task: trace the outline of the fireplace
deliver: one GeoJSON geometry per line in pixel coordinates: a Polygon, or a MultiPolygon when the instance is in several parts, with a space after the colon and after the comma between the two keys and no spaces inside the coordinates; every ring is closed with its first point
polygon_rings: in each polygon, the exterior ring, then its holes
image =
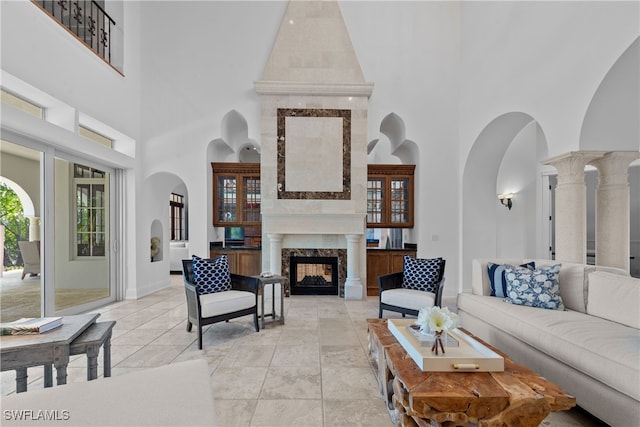
{"type": "Polygon", "coordinates": [[[344,296],[344,290],[346,275],[346,269],[347,259],[345,249],[320,249],[286,248],[282,250],[282,275],[289,278],[290,294],[314,294],[344,296]],[[322,279],[332,283],[328,285],[322,282],[322,279]],[[305,275],[310,277],[302,283],[305,275]],[[313,286],[310,282],[319,282],[313,286]]]}
{"type": "Polygon", "coordinates": [[[290,275],[289,279],[291,294],[298,295],[337,295],[339,286],[338,271],[338,257],[320,257],[292,256],[290,259],[290,275]]]}

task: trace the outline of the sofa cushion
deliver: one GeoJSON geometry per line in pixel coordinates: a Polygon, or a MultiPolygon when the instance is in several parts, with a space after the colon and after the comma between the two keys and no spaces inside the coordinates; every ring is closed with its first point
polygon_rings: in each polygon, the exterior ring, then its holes
{"type": "MultiPolygon", "coordinates": [[[[493,296],[501,298],[506,298],[506,289],[505,266],[504,264],[496,264],[488,261],[487,265],[487,269],[490,282],[491,290],[490,296],[493,296]]],[[[535,261],[530,262],[525,264],[521,264],[520,267],[535,269],[535,261]]]]}
{"type": "Polygon", "coordinates": [[[412,289],[397,288],[383,291],[381,295],[381,302],[387,304],[407,308],[418,311],[422,308],[433,307],[435,303],[435,293],[431,292],[414,290],[412,289]]]}
{"type": "Polygon", "coordinates": [[[231,283],[229,267],[227,256],[228,255],[224,254],[214,259],[204,259],[194,255],[192,256],[193,262],[193,266],[194,280],[200,295],[218,292],[227,291],[231,289],[231,283]]]}
{"type": "MultiPolygon", "coordinates": [[[[586,314],[586,310],[588,287],[588,273],[595,270],[595,266],[574,263],[562,262],[562,266],[559,277],[560,292],[565,308],[581,312],[586,314]]],[[[538,267],[549,266],[558,262],[554,260],[543,260],[539,259],[535,261],[538,267]]]]}
{"type": "Polygon", "coordinates": [[[467,327],[464,322],[465,312],[512,336],[536,349],[601,382],[637,400],[640,400],[640,364],[638,363],[640,347],[640,330],[593,316],[570,310],[541,310],[537,308],[508,304],[499,299],[465,293],[460,293],[458,297],[458,309],[462,319],[462,327],[467,327]]]}
{"type": "Polygon", "coordinates": [[[639,310],[640,298],[640,279],[600,271],[596,271],[588,274],[589,288],[587,310],[588,314],[620,323],[627,326],[640,329],[640,314],[639,310]]]}
{"type": "Polygon", "coordinates": [[[490,282],[487,266],[488,262],[491,262],[499,264],[505,264],[518,265],[529,261],[530,260],[514,259],[504,259],[494,258],[492,259],[473,259],[472,264],[472,276],[471,278],[472,292],[477,295],[484,295],[489,296],[491,291],[490,282]]]}
{"type": "Polygon", "coordinates": [[[442,262],[442,258],[424,259],[416,258],[406,255],[404,257],[403,280],[402,287],[406,289],[412,289],[422,291],[434,292],[439,279],[439,275],[442,262]]]}
{"type": "Polygon", "coordinates": [[[256,296],[253,292],[244,291],[230,290],[223,292],[218,292],[201,295],[199,296],[201,307],[201,313],[203,318],[211,317],[250,308],[256,305],[256,296]]]}
{"type": "Polygon", "coordinates": [[[561,264],[556,264],[551,266],[539,268],[533,270],[526,268],[509,265],[505,265],[505,276],[507,283],[507,296],[504,301],[513,304],[556,310],[564,310],[564,305],[560,293],[558,280],[561,264]]]}

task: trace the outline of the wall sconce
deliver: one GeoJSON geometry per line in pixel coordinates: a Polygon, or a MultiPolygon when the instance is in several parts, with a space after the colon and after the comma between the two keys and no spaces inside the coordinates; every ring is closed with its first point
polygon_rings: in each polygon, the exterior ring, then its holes
{"type": "Polygon", "coordinates": [[[499,199],[501,204],[511,210],[512,206],[512,199],[515,195],[512,193],[504,193],[498,195],[498,199],[499,199]]]}

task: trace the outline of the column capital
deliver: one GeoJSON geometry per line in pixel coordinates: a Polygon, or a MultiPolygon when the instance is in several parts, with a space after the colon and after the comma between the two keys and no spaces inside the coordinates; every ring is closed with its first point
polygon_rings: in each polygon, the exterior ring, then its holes
{"type": "Polygon", "coordinates": [[[587,164],[598,158],[603,156],[605,152],[580,151],[582,152],[570,152],[549,159],[542,163],[552,166],[556,168],[557,172],[558,185],[567,184],[584,184],[584,169],[587,164]]]}
{"type": "Polygon", "coordinates": [[[268,237],[270,241],[277,242],[281,242],[283,238],[283,234],[279,233],[271,233],[267,234],[267,238],[268,237]]]}
{"type": "Polygon", "coordinates": [[[599,181],[600,185],[612,185],[619,184],[628,185],[628,168],[633,161],[640,158],[640,151],[636,152],[630,151],[621,151],[617,152],[609,152],[589,163],[599,170],[599,181]]]}

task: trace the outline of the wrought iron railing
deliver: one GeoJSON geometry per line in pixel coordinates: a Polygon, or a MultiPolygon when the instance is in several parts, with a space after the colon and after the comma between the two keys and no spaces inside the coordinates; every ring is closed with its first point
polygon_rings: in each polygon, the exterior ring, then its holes
{"type": "Polygon", "coordinates": [[[105,61],[111,64],[111,33],[112,27],[115,27],[115,22],[104,10],[99,4],[92,0],[32,0],[63,26],[67,29],[105,61]]]}

